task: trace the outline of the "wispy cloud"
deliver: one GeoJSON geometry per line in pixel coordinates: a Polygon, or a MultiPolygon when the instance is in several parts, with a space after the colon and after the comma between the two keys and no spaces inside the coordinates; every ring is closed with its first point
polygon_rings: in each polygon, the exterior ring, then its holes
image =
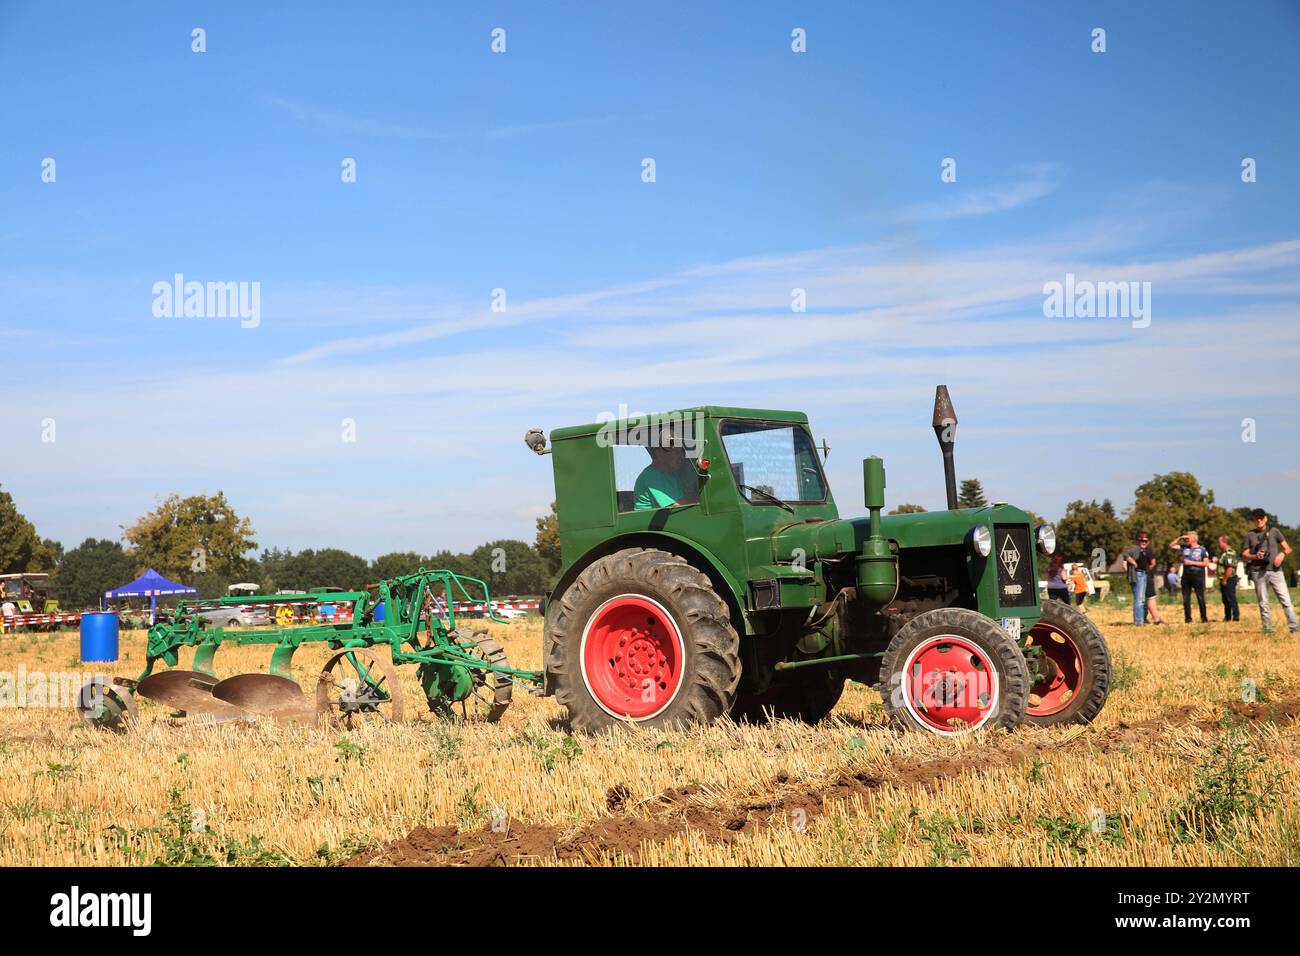
{"type": "Polygon", "coordinates": [[[960,175],[955,183],[945,185],[943,189],[955,193],[951,199],[909,207],[903,212],[906,217],[919,220],[943,220],[1001,212],[1025,205],[1052,194],[1058,188],[1058,166],[1052,163],[1038,163],[1023,168],[1021,178],[1013,182],[985,188],[967,189],[960,175]]]}
{"type": "Polygon", "coordinates": [[[408,139],[438,139],[434,132],[426,128],[348,113],[319,107],[299,100],[273,95],[264,95],[259,99],[263,104],[289,114],[302,126],[316,131],[337,134],[352,134],[370,137],[408,139]]]}

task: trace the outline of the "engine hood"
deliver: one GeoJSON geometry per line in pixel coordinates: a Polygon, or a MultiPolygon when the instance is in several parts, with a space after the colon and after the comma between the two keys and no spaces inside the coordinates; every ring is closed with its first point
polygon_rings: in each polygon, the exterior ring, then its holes
{"type": "MultiPolygon", "coordinates": [[[[982,525],[992,528],[993,523],[1033,525],[1033,518],[1023,510],[1010,505],[1001,504],[982,508],[881,516],[881,533],[902,548],[962,545],[973,526],[982,525]]],[[[801,550],[803,559],[833,558],[859,553],[870,532],[870,521],[867,516],[820,521],[807,521],[790,524],[777,529],[773,537],[775,561],[791,561],[801,550]]]]}

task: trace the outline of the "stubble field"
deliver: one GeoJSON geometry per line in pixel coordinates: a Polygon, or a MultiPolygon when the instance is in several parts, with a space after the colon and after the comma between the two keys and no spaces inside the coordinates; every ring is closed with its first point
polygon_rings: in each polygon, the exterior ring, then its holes
{"type": "MultiPolygon", "coordinates": [[[[683,732],[630,731],[607,737],[569,736],[552,700],[529,697],[521,687],[500,724],[465,726],[427,714],[410,668],[402,668],[409,722],[347,731],[266,724],[203,726],[177,724],[163,706],[141,701],[140,724],[132,733],[112,734],[88,728],[71,709],[0,707],[0,865],[666,864],[671,865],[1292,865],[1300,863],[1300,797],[1294,784],[1300,763],[1300,638],[1262,635],[1254,606],[1244,608],[1242,623],[1134,628],[1115,604],[1091,611],[1112,645],[1117,684],[1098,722],[1088,727],[989,732],[951,741],[889,730],[875,692],[852,683],[832,717],[814,728],[785,722],[766,727],[724,725],[683,732]]],[[[0,635],[0,671],[78,671],[76,633],[0,635]]],[[[491,628],[516,667],[539,667],[541,624],[530,621],[491,628]]],[[[269,651],[223,650],[215,658],[219,675],[266,669],[269,651]]],[[[143,664],[143,631],[122,635],[123,659],[111,672],[134,677],[143,664]]],[[[311,689],[327,652],[303,649],[294,661],[298,680],[311,689]]]]}

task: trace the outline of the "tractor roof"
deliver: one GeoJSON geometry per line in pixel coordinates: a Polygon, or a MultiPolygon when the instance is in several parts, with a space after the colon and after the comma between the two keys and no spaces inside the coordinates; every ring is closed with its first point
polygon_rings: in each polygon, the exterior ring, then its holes
{"type": "Polygon", "coordinates": [[[591,436],[603,429],[624,426],[630,429],[639,425],[654,424],[698,416],[715,419],[746,419],[807,424],[807,416],[804,412],[717,406],[696,406],[666,412],[631,414],[597,423],[559,428],[551,431],[551,441],[591,436]]]}

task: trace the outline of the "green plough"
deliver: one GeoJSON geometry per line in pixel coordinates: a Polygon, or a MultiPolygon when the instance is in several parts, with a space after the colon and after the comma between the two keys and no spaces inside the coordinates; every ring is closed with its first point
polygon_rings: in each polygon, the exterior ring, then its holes
{"type": "Polygon", "coordinates": [[[402,721],[405,709],[396,665],[413,664],[430,710],[441,715],[496,721],[506,712],[516,683],[540,689],[542,673],[511,668],[502,647],[483,630],[467,636],[457,629],[454,602],[460,598],[487,606],[490,619],[507,623],[493,614],[485,582],[446,570],[421,570],[379,583],[366,591],[320,594],[242,596],[178,604],[172,621],[149,628],[145,670],[135,679],[94,680],[82,690],[82,712],[93,725],[114,729],[128,724],[138,696],[168,705],[180,715],[207,721],[270,719],[278,722],[321,723],[350,727],[367,720],[402,721]],[[212,608],[260,605],[281,609],[302,602],[337,605],[352,602],[351,618],[293,627],[269,627],[233,630],[209,623],[212,608]],[[218,649],[228,646],[268,645],[273,648],[268,673],[247,673],[219,679],[213,666],[218,649]],[[324,666],[311,699],[292,678],[290,662],[303,644],[324,644],[335,652],[324,666]],[[175,669],[184,648],[193,648],[192,670],[175,669]],[[168,669],[154,671],[160,662],[168,669]]]}

